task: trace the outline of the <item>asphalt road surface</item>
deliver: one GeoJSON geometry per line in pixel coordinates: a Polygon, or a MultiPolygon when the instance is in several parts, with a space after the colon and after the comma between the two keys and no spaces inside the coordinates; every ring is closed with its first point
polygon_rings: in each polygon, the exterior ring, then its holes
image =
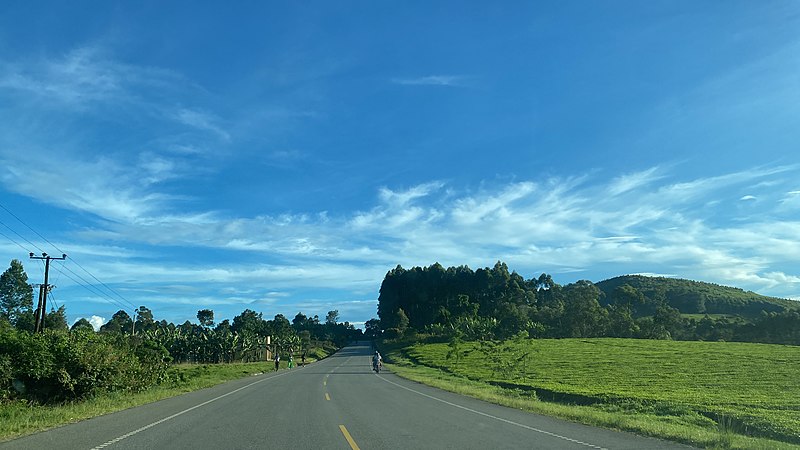
{"type": "Polygon", "coordinates": [[[240,448],[289,449],[574,449],[687,449],[684,445],[586,426],[495,405],[432,388],[402,379],[386,371],[376,374],[371,371],[371,349],[368,344],[350,345],[329,358],[303,367],[251,377],[139,407],[65,426],[0,444],[1,449],[234,449],[240,448]]]}

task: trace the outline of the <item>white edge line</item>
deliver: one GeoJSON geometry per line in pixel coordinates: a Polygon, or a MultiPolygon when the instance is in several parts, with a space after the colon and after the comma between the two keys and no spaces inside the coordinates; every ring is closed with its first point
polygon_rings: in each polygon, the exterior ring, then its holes
{"type": "Polygon", "coordinates": [[[91,450],[100,450],[112,444],[116,443],[141,432],[167,421],[191,411],[228,396],[262,382],[270,380],[292,373],[291,371],[286,371],[286,372],[259,380],[204,402],[149,424],[92,448],[91,450]]]}
{"type": "Polygon", "coordinates": [[[423,393],[391,381],[382,376],[378,375],[379,378],[386,382],[406,390],[436,401],[479,415],[500,421],[508,424],[513,425],[536,432],[544,434],[564,440],[589,447],[601,450],[607,450],[605,448],[560,435],[509,420],[463,406],[423,393]]]}

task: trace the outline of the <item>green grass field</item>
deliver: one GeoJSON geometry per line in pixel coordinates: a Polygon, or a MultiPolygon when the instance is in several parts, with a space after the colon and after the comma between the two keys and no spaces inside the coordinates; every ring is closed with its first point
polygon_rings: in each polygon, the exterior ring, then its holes
{"type": "Polygon", "coordinates": [[[527,395],[559,403],[586,405],[609,412],[636,413],[693,423],[700,427],[716,427],[743,434],[766,437],[796,444],[800,443],[800,347],[742,343],[665,341],[620,339],[564,339],[560,340],[519,340],[502,343],[418,344],[404,350],[404,354],[414,363],[442,370],[455,376],[498,386],[522,396],[527,395]]]}

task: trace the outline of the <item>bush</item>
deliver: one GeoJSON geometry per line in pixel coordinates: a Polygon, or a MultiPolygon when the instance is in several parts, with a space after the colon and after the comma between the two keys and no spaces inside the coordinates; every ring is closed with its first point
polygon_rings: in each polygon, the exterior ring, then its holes
{"type": "Polygon", "coordinates": [[[0,387],[0,398],[9,399],[16,398],[45,403],[85,398],[101,391],[142,391],[164,378],[169,360],[166,350],[156,344],[141,345],[133,349],[127,338],[97,334],[90,330],[83,330],[70,333],[53,331],[48,331],[43,334],[34,334],[23,331],[0,329],[0,387]]]}
{"type": "Polygon", "coordinates": [[[389,328],[384,331],[383,336],[384,339],[392,340],[393,339],[398,339],[402,334],[398,328],[389,328]]]}

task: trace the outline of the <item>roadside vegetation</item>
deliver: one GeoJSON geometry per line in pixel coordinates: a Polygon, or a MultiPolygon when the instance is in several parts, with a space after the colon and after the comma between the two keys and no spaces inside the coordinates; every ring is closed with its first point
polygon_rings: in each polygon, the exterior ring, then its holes
{"type": "MultiPolygon", "coordinates": [[[[65,424],[75,422],[145,404],[186,393],[210,387],[228,381],[240,378],[257,375],[274,370],[274,362],[251,362],[247,363],[213,364],[180,364],[171,366],[166,372],[164,380],[160,383],[140,392],[128,392],[120,391],[99,393],[84,399],[48,404],[36,404],[23,400],[5,401],[0,403],[0,442],[65,424]]],[[[327,355],[326,350],[316,349],[306,363],[312,362],[327,355]]],[[[286,361],[280,363],[281,369],[287,369],[286,361]]]]}
{"type": "Polygon", "coordinates": [[[280,355],[280,367],[286,367],[291,360],[294,365],[322,358],[362,335],[351,324],[338,322],[338,310],[329,311],[324,321],[298,313],[291,322],[280,313],[268,321],[261,314],[248,309],[230,320],[215,323],[213,311],[208,309],[197,311],[198,324],[187,321],[178,325],[154,319],[153,311],[144,306],[138,307],[133,318],[121,309],[97,332],[85,318],[68,327],[64,307],[48,312],[44,317],[44,332],[34,333],[33,290],[19,261],[15,260],[0,277],[0,440],[99,415],[213,385],[225,381],[274,369],[273,355],[280,355]]]}

